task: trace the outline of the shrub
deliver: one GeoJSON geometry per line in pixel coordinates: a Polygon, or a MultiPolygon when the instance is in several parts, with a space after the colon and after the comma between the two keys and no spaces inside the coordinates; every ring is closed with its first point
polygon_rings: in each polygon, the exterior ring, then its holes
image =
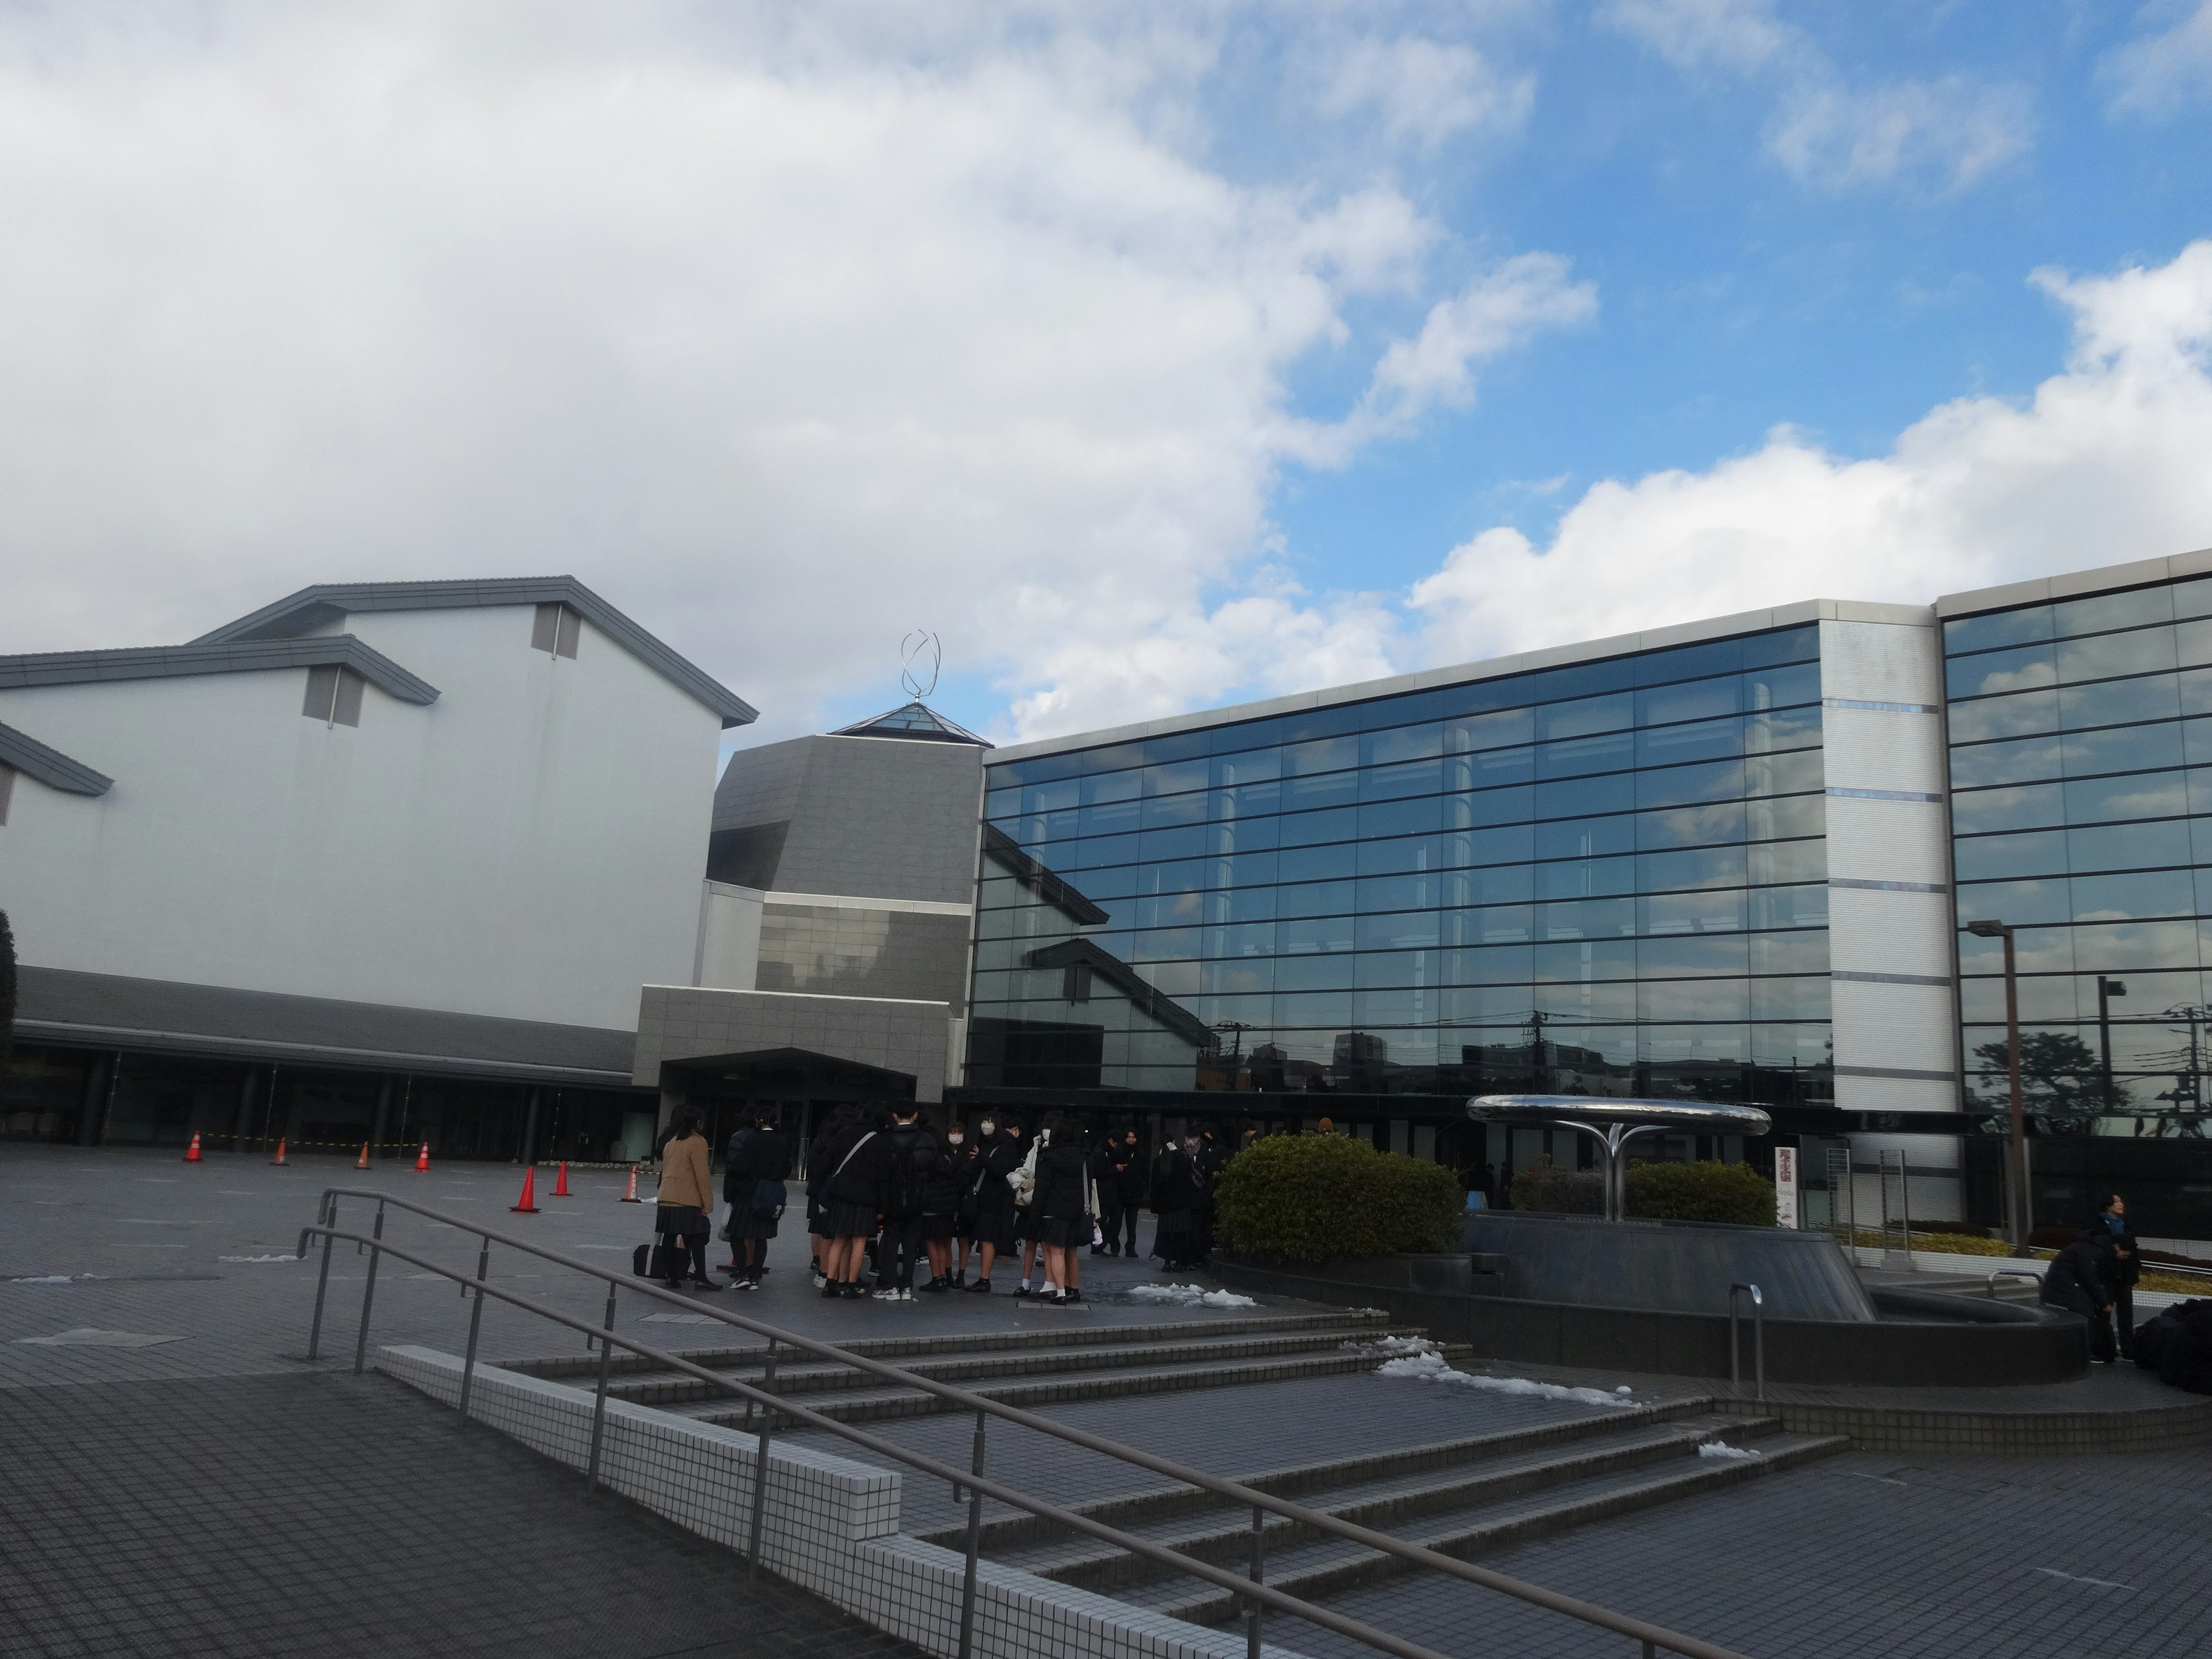
{"type": "Polygon", "coordinates": [[[1778,1209],[1773,1185],[1749,1165],[1705,1161],[1689,1164],[1633,1162],[1626,1172],[1627,1212],[1631,1217],[1773,1226],[1778,1209]]]}
{"type": "Polygon", "coordinates": [[[1377,1152],[1365,1141],[1330,1135],[1286,1135],[1262,1139],[1234,1157],[1220,1173],[1216,1189],[1216,1234],[1224,1247],[1235,1255],[1279,1263],[1364,1259],[1399,1253],[1443,1251],[1457,1248],[1465,1195],[1453,1170],[1425,1160],[1377,1152]]]}
{"type": "Polygon", "coordinates": [[[1547,1157],[1540,1157],[1513,1178],[1511,1200],[1514,1210],[1558,1213],[1599,1215],[1603,1210],[1603,1182],[1601,1172],[1559,1168],[1547,1157]]]}

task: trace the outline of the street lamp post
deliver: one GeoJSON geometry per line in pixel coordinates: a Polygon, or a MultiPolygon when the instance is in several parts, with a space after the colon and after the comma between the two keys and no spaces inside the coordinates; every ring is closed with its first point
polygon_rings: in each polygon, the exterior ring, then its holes
{"type": "Polygon", "coordinates": [[[2116,1094],[2112,1059],[2109,1000],[2127,995],[2124,982],[2100,975],[2097,979],[2101,1070],[2105,1114],[2109,1116],[2115,1113],[2116,1094]]]}
{"type": "Polygon", "coordinates": [[[1998,921],[1984,920],[1967,922],[1966,931],[1978,937],[2002,939],[2009,1081],[2009,1200],[2011,1242],[2015,1257],[2029,1255],[2028,1237],[2031,1230],[2019,1022],[2014,927],[1998,921]]]}

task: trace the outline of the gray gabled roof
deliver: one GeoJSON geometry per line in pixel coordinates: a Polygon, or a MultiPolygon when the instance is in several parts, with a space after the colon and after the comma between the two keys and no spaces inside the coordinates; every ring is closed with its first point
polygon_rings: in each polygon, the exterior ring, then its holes
{"type": "Polygon", "coordinates": [[[110,790],[113,780],[5,724],[0,724],[0,763],[52,787],[68,793],[96,797],[110,790]]]}
{"type": "Polygon", "coordinates": [[[1200,1018],[1142,978],[1131,965],[1112,956],[1091,939],[1080,938],[1061,941],[1028,952],[1023,959],[1026,966],[1041,969],[1085,966],[1121,992],[1139,1010],[1201,1050],[1216,1047],[1218,1038],[1200,1018]]]}
{"type": "Polygon", "coordinates": [[[210,632],[192,642],[195,646],[227,641],[290,638],[355,613],[562,603],[568,605],[665,678],[720,715],[725,728],[754,722],[758,714],[752,707],[652,635],[573,577],[572,576],[316,585],[210,632]]]}
{"type": "Polygon", "coordinates": [[[40,653],[0,657],[0,690],[88,683],[183,677],[336,665],[345,666],[397,699],[425,706],[439,698],[439,690],[349,634],[301,639],[275,639],[222,642],[198,641],[182,646],[40,653]]]}

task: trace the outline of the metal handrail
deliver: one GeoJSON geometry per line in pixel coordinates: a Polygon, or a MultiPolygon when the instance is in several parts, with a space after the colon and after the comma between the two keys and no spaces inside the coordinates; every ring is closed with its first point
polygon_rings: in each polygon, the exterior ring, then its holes
{"type": "MultiPolygon", "coordinates": [[[[1285,1613],[1405,1659],[1443,1659],[1443,1656],[1267,1586],[1255,1577],[1242,1577],[982,1477],[982,1420],[990,1416],[1228,1498],[1239,1504],[1641,1642],[1646,1659],[1661,1650],[1694,1659],[1745,1659],[1734,1650],[1506,1576],[878,1360],[725,1310],[393,1194],[358,1188],[328,1188],[323,1194],[325,1218],[301,1231],[299,1254],[304,1260],[310,1237],[325,1240],[308,1358],[315,1358],[332,1240],[350,1242],[372,1252],[356,1351],[356,1373],[363,1368],[378,1255],[387,1252],[474,1290],[583,1333],[602,1354],[593,1443],[596,1455],[612,1344],[708,1382],[763,1408],[770,1425],[776,1412],[950,1482],[970,1496],[968,1571],[972,1585],[980,1525],[980,1493],[1285,1613]],[[626,1285],[635,1293],[767,1338],[771,1368],[780,1346],[810,1354],[956,1403],[978,1416],[975,1466],[967,1473],[616,1332],[612,1310],[615,1290],[626,1285]],[[489,1283],[483,1272],[489,1243],[497,1243],[608,1283],[610,1309],[599,1326],[489,1283]],[[390,1204],[486,1240],[476,1278],[404,1251],[382,1239],[382,1208],[390,1204]],[[341,1231],[335,1227],[336,1200],[342,1196],[374,1200],[380,1207],[371,1235],[341,1231]]],[[[463,1375],[464,1403],[474,1364],[477,1320],[472,1316],[471,1348],[463,1375]]],[[[763,1474],[769,1433],[760,1436],[763,1474]]],[[[756,1479],[757,1504],[766,1482],[756,1479]]]]}
{"type": "Polygon", "coordinates": [[[1986,1296],[1992,1300],[1996,1297],[1997,1279],[2005,1276],[2016,1276],[2027,1278],[2037,1282],[2039,1287],[2043,1276],[2042,1273],[2033,1269],[2013,1267],[2002,1267],[1992,1271],[1988,1276],[1985,1290],[1986,1296]]]}
{"type": "Polygon", "coordinates": [[[1765,1379],[1764,1360],[1764,1313],[1762,1291],[1756,1284],[1731,1283],[1729,1291],[1729,1328],[1732,1388],[1741,1388],[1739,1293],[1749,1293],[1753,1311],[1756,1388],[1755,1400],[1761,1404],[1765,1401],[1765,1379]]]}

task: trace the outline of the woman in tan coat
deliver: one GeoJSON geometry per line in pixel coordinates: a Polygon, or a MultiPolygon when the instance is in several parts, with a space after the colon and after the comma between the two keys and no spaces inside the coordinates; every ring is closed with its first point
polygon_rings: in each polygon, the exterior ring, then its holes
{"type": "Polygon", "coordinates": [[[656,1229],[667,1249],[665,1260],[672,1274],[663,1281],[670,1290],[682,1288],[684,1266],[688,1255],[694,1285],[711,1291],[721,1289],[709,1276],[706,1260],[714,1202],[708,1141],[701,1131],[702,1115],[695,1108],[679,1110],[661,1152],[662,1170],[657,1196],[656,1229]]]}

